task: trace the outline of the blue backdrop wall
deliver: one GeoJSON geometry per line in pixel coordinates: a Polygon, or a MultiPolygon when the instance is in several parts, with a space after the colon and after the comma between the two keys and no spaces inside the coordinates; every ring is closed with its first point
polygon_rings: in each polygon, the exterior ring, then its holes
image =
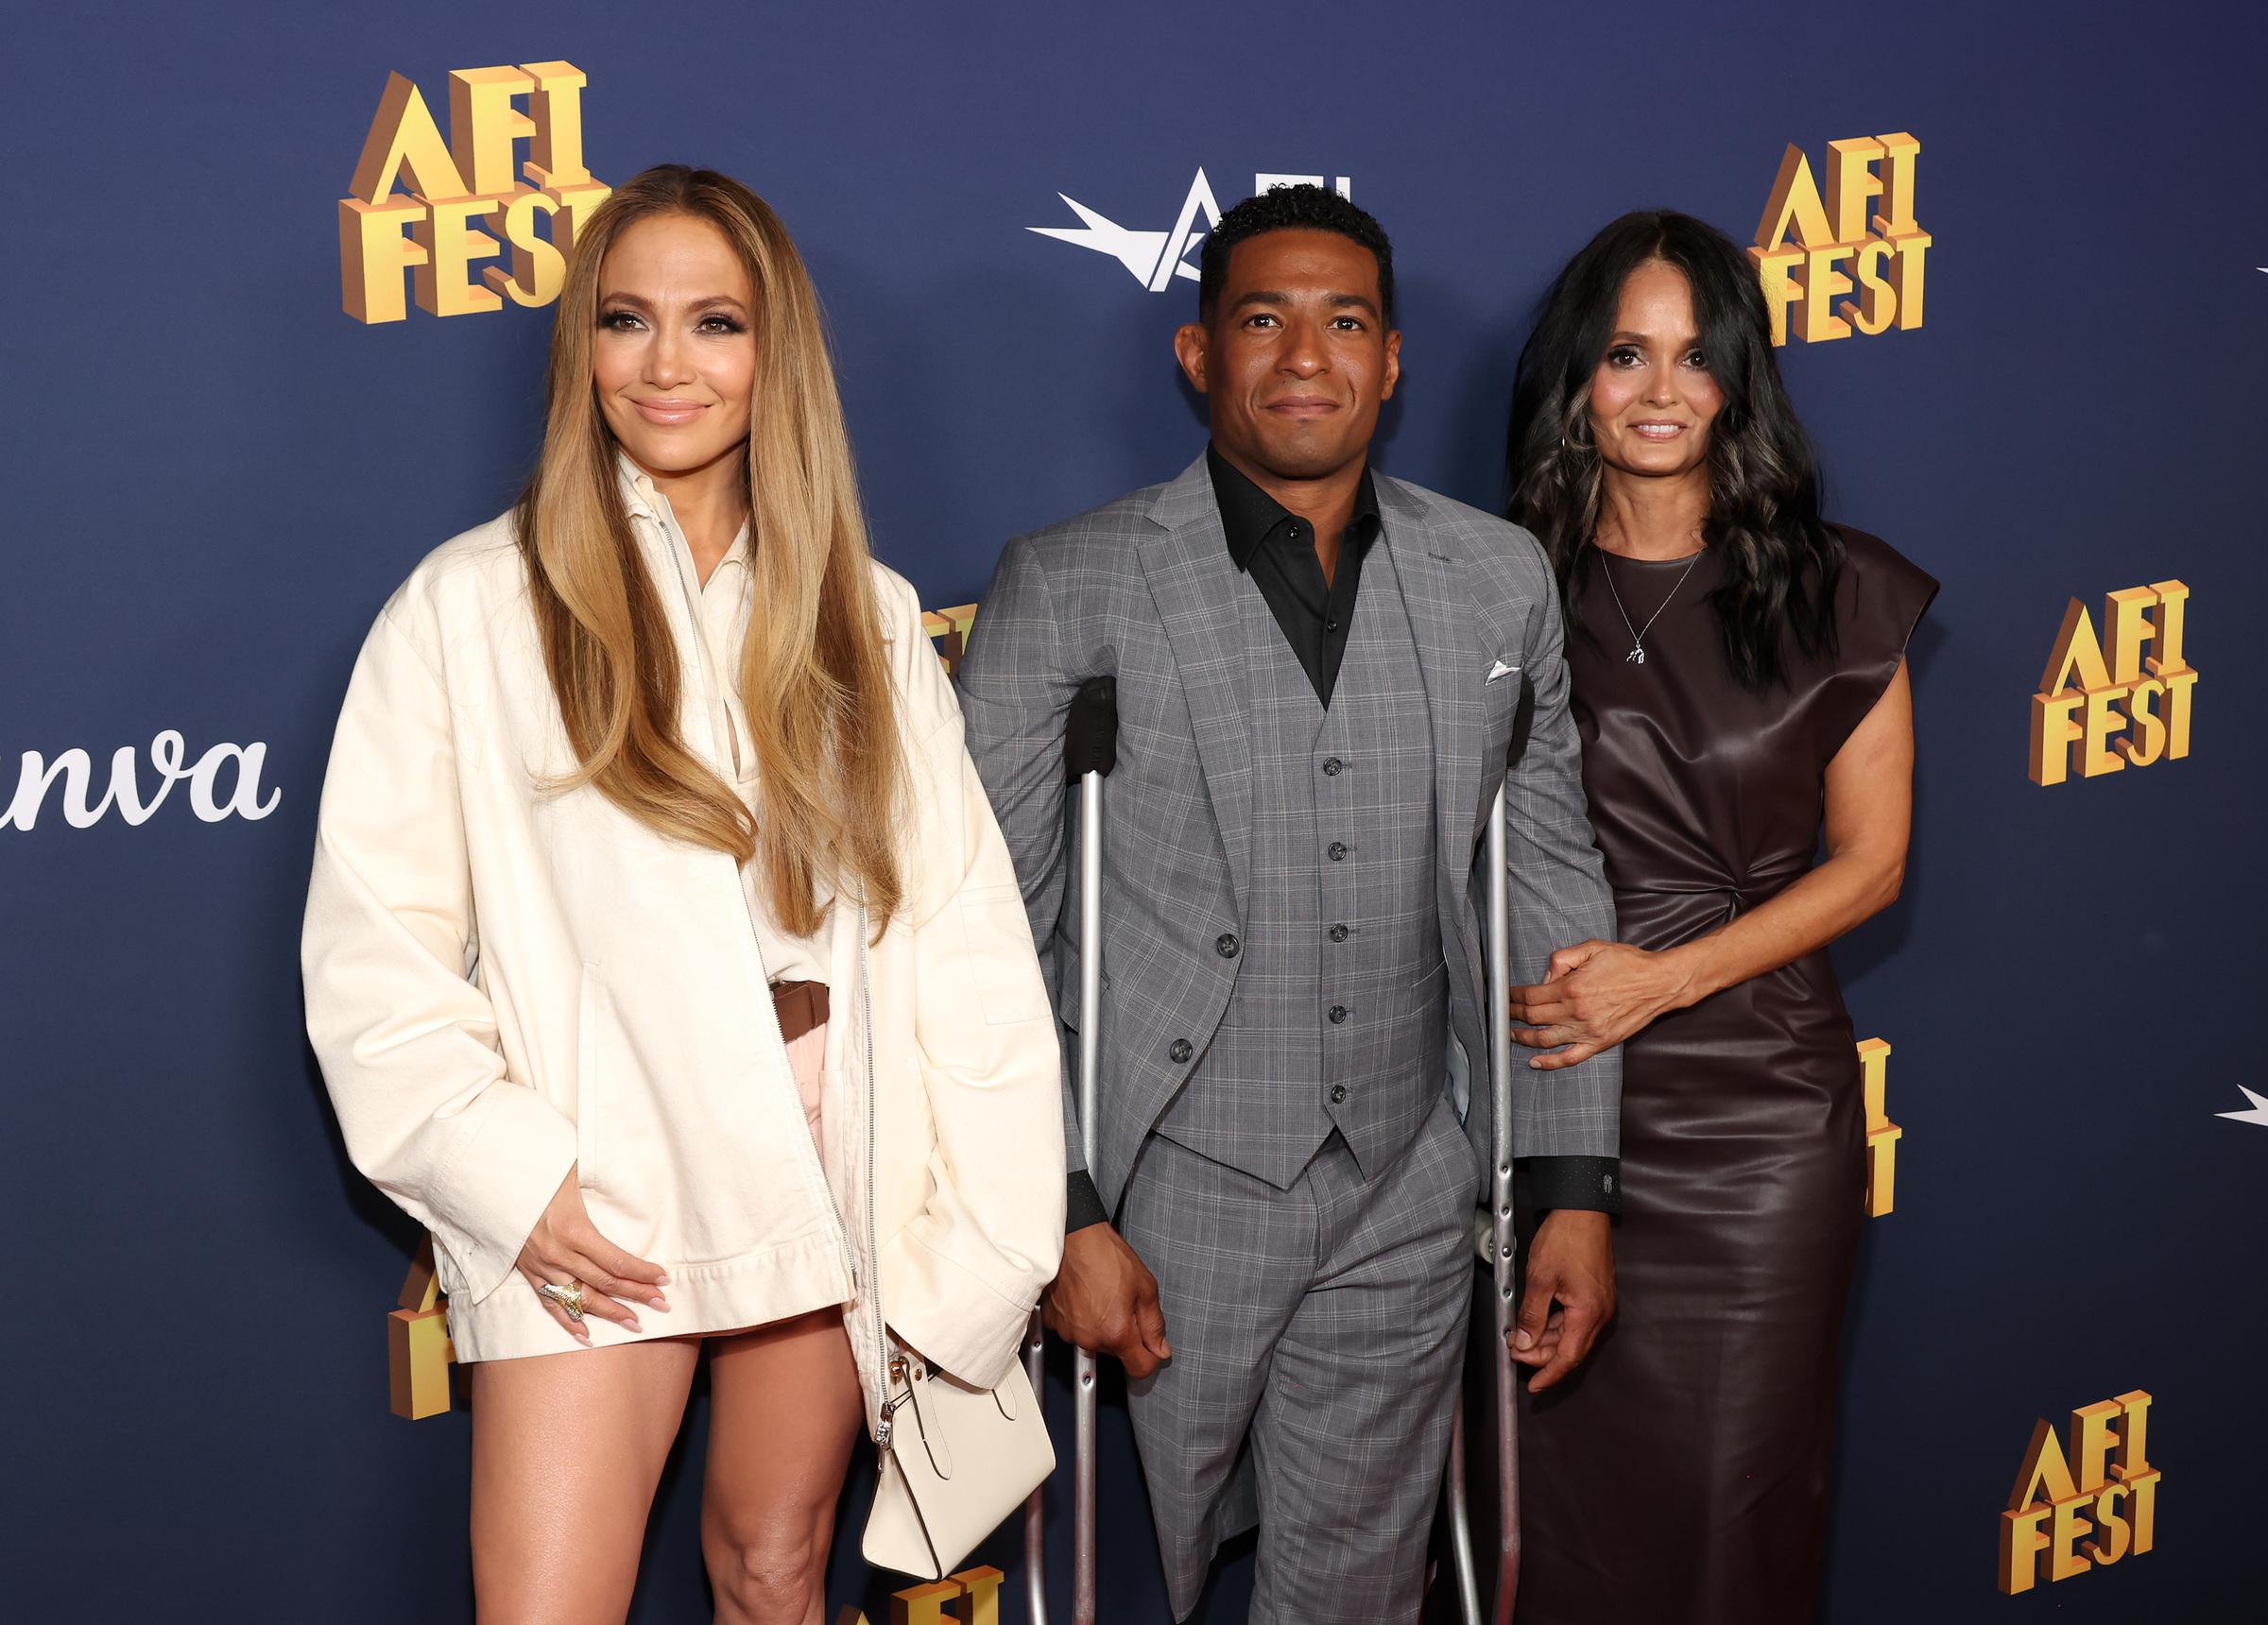
{"type": "MultiPolygon", "coordinates": [[[[1223,208],[1272,173],[1339,179],[1394,234],[1402,276],[1405,373],[1378,453],[1390,471],[1486,505],[1498,496],[1503,407],[1523,325],[1555,266],[1618,212],[1673,205],[1749,237],[1791,143],[1823,180],[1831,140],[1912,134],[1912,214],[1930,238],[1921,325],[1785,348],[1782,364],[1828,463],[1832,513],[1889,539],[1946,584],[1916,651],[1919,826],[1905,898],[1840,950],[1859,1031],[1888,1040],[1896,1207],[1871,1223],[1851,1323],[1827,1614],[1836,1621],[2221,1618],[2258,1605],[2261,1204],[2268,1125],[2257,1052],[2263,728],[2242,688],[2241,619],[2263,598],[2259,387],[2268,362],[2268,213],[2256,153],[2268,31],[2259,6],[1821,9],[1147,5],[1121,9],[421,4],[322,9],[234,1],[19,9],[0,73],[7,506],[0,608],[0,1188],[5,1192],[9,1612],[43,1620],[468,1618],[466,1416],[392,1417],[384,1322],[417,1237],[346,1165],[301,1036],[295,941],[327,737],[353,653],[376,607],[423,551],[507,505],[533,453],[548,310],[361,322],[342,310],[337,214],[391,72],[414,81],[445,128],[453,70],[565,60],[581,70],[586,162],[602,182],[671,159],[723,167],[764,192],[800,238],[831,312],[880,552],[940,607],[976,599],[1005,538],[1178,470],[1204,434],[1167,348],[1195,284],[1154,270],[1200,174],[1223,208]],[[2189,753],[2036,785],[2027,719],[2070,598],[2106,641],[2105,592],[2185,583],[2189,753]],[[2157,1489],[2154,1549],[2002,1597],[1996,1534],[2036,1420],[2146,1391],[2157,1489]],[[122,749],[139,795],[102,802],[122,749]]],[[[636,1617],[701,1617],[696,1428],[664,1486],[636,1617]]],[[[1105,1617],[1164,1617],[1122,1416],[1110,1417],[1105,1617]]],[[[845,1543],[831,1601],[888,1609],[845,1543]]],[[[1206,1617],[1237,1619],[1249,1577],[1231,1564],[1206,1617]]]]}

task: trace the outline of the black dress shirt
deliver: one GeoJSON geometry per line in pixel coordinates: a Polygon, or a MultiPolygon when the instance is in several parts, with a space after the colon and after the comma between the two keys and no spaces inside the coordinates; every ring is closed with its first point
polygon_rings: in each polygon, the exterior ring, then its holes
{"type": "Polygon", "coordinates": [[[1328,583],[1321,569],[1313,524],[1286,509],[1209,446],[1208,462],[1231,560],[1259,590],[1322,704],[1328,709],[1343,659],[1365,557],[1383,527],[1369,470],[1364,470],[1350,522],[1341,538],[1335,570],[1328,583]]]}
{"type": "MultiPolygon", "coordinates": [[[[1383,529],[1371,472],[1366,467],[1332,578],[1325,581],[1311,522],[1289,511],[1209,446],[1208,462],[1230,559],[1258,590],[1323,705],[1328,708],[1343,660],[1366,556],[1383,529]]],[[[1564,1155],[1520,1159],[1524,1202],[1539,1211],[1561,1207],[1614,1212],[1620,1207],[1619,1158],[1564,1155]]],[[[1074,1170],[1068,1178],[1067,1233],[1110,1218],[1088,1172],[1074,1170]]],[[[1473,1083],[1486,1087],[1485,1069],[1473,1083]]]]}

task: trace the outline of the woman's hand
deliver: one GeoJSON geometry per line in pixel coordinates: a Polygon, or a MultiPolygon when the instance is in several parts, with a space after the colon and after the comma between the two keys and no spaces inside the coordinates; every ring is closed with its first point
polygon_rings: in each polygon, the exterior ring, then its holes
{"type": "Polygon", "coordinates": [[[555,1321],[586,1346],[591,1341],[586,1327],[555,1298],[540,1290],[546,1285],[563,1288],[578,1283],[583,1291],[582,1313],[615,1323],[635,1333],[642,1329],[627,1300],[636,1299],[666,1313],[668,1307],[658,1289],[668,1282],[664,1270],[631,1255],[604,1239],[591,1220],[580,1194],[576,1170],[573,1167],[532,1230],[516,1262],[555,1321]]]}
{"type": "Polygon", "coordinates": [[[1525,1046],[1554,1052],[1532,1058],[1529,1067],[1549,1070],[1574,1065],[1625,1040],[1665,1012],[1691,1001],[1692,988],[1681,963],[1673,953],[1650,951],[1624,944],[1593,939],[1553,952],[1544,984],[1510,989],[1511,1037],[1525,1046]]]}

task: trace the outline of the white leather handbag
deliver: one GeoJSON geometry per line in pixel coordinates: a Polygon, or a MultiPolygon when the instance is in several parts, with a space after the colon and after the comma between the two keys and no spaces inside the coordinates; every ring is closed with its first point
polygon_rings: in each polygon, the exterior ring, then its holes
{"type": "Polygon", "coordinates": [[[889,1362],[890,1394],[883,1411],[879,1481],[861,1547],[867,1563],[926,1580],[942,1580],[1030,1497],[1054,1470],[1056,1456],[1041,1411],[1022,1363],[1013,1364],[1002,1383],[992,1390],[971,1387],[899,1348],[889,1362]]]}

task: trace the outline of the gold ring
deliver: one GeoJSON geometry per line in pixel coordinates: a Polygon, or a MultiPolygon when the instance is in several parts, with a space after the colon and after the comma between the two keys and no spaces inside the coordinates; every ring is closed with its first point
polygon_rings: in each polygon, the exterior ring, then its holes
{"type": "Polygon", "coordinates": [[[571,1277],[564,1286],[547,1282],[539,1285],[538,1290],[540,1293],[557,1304],[572,1322],[580,1324],[585,1316],[585,1303],[583,1286],[579,1281],[571,1277]]]}

